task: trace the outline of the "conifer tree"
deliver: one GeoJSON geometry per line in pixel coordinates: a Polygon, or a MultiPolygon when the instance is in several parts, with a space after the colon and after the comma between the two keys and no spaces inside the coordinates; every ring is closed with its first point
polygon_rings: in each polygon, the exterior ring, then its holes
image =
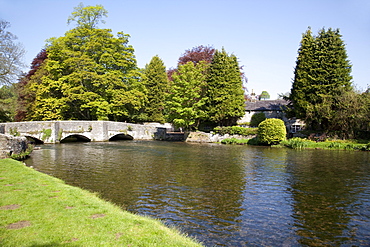
{"type": "Polygon", "coordinates": [[[164,113],[165,100],[166,96],[165,95],[168,88],[168,81],[165,66],[163,62],[158,56],[154,56],[146,67],[144,71],[144,84],[147,90],[147,94],[148,102],[146,107],[145,112],[147,116],[147,121],[158,122],[165,122],[164,113]]]}
{"type": "Polygon", "coordinates": [[[352,90],[351,79],[352,81],[351,70],[351,66],[346,53],[345,47],[338,30],[326,29],[321,29],[317,37],[313,36],[309,28],[303,36],[297,59],[294,75],[294,79],[289,99],[293,107],[293,115],[297,117],[305,120],[307,125],[314,129],[328,129],[334,123],[331,123],[331,115],[335,113],[335,103],[332,99],[346,91],[352,90]]]}
{"type": "Polygon", "coordinates": [[[213,122],[222,126],[227,126],[235,124],[238,119],[244,115],[244,109],[245,105],[244,98],[244,92],[242,86],[242,76],[237,60],[236,56],[232,55],[229,56],[223,48],[221,51],[216,50],[208,72],[207,84],[208,88],[208,98],[207,107],[208,119],[213,122]]]}

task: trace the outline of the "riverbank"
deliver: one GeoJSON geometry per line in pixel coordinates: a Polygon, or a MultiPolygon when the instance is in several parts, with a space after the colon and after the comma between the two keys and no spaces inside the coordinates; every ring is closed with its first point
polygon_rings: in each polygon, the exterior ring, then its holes
{"type": "MultiPolygon", "coordinates": [[[[363,151],[370,151],[370,142],[366,141],[356,140],[328,140],[320,142],[312,141],[307,139],[297,138],[293,138],[286,140],[277,145],[272,145],[272,147],[286,147],[294,149],[315,149],[338,150],[342,150],[363,151]]],[[[244,139],[228,138],[221,141],[222,144],[253,145],[259,145],[258,140],[256,139],[244,139]]]]}
{"type": "Polygon", "coordinates": [[[121,208],[101,199],[97,195],[79,188],[67,185],[61,180],[36,171],[15,160],[3,159],[0,163],[0,191],[1,195],[0,208],[0,246],[7,246],[203,246],[194,240],[184,235],[174,228],[169,228],[159,221],[148,217],[138,216],[122,210],[121,208]]]}

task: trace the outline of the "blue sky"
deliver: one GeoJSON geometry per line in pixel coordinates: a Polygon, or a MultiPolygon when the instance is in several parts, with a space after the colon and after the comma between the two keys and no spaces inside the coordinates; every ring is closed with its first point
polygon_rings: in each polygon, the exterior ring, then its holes
{"type": "Polygon", "coordinates": [[[130,43],[134,48],[139,67],[144,67],[156,54],[161,57],[167,68],[176,67],[178,58],[187,50],[199,45],[210,45],[217,49],[224,47],[228,53],[233,53],[238,57],[248,79],[248,89],[258,94],[265,90],[269,92],[272,100],[278,97],[278,93],[290,92],[297,53],[302,35],[310,25],[315,34],[322,28],[339,28],[346,46],[348,57],[352,64],[353,83],[360,89],[365,90],[370,83],[370,0],[364,0],[185,0],[103,0],[0,0],[0,18],[11,23],[9,31],[18,36],[18,41],[22,43],[26,51],[25,62],[28,66],[32,60],[45,45],[45,40],[49,38],[63,36],[66,31],[73,28],[73,24],[67,26],[67,19],[78,4],[82,2],[86,5],[102,4],[109,13],[105,24],[98,27],[112,29],[114,34],[120,31],[131,35],[130,43]]]}

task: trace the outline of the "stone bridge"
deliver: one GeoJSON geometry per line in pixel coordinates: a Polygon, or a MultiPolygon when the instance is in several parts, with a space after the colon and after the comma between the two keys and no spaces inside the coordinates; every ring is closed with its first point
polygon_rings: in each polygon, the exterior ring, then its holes
{"type": "Polygon", "coordinates": [[[25,136],[37,143],[59,143],[73,140],[76,141],[85,141],[100,142],[124,139],[130,140],[134,139],[145,140],[150,140],[157,139],[161,140],[166,139],[166,131],[173,128],[168,124],[151,123],[143,124],[136,124],[119,122],[105,121],[32,121],[30,122],[18,122],[0,123],[0,133],[17,136],[25,136]]]}

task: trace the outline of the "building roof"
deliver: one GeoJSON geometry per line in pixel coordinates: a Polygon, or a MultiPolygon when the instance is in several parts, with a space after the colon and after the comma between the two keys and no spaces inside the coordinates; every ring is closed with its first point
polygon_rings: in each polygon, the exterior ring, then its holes
{"type": "Polygon", "coordinates": [[[286,106],[288,103],[288,101],[284,100],[262,100],[260,101],[250,102],[246,102],[245,110],[250,111],[280,111],[286,108],[286,106]]]}

